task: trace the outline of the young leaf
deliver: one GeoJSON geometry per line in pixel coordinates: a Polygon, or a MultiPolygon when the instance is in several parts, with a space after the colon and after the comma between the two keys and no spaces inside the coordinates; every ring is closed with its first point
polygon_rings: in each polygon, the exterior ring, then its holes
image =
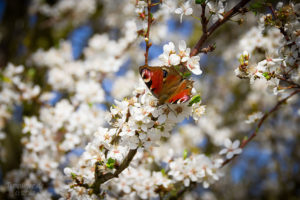
{"type": "Polygon", "coordinates": [[[75,173],[71,172],[71,175],[72,179],[76,179],[77,177],[77,175],[75,173]]]}
{"type": "Polygon", "coordinates": [[[269,79],[270,81],[271,77],[268,72],[264,72],[263,75],[268,81],[269,79]]]}
{"type": "Polygon", "coordinates": [[[183,159],[186,159],[188,155],[188,151],[185,149],[183,153],[183,159]]]}
{"type": "Polygon", "coordinates": [[[164,168],[160,170],[162,171],[161,172],[163,176],[166,176],[166,173],[164,168]]]}
{"type": "Polygon", "coordinates": [[[110,158],[109,158],[106,164],[107,168],[112,169],[113,169],[116,161],[114,160],[116,159],[110,158]]]}
{"type": "Polygon", "coordinates": [[[184,77],[182,78],[186,78],[190,76],[191,76],[191,72],[185,72],[182,76],[184,77]]]}
{"type": "Polygon", "coordinates": [[[195,97],[194,95],[190,101],[188,106],[192,106],[192,105],[201,101],[201,99],[200,95],[195,95],[195,97]]]}
{"type": "Polygon", "coordinates": [[[196,5],[197,4],[201,4],[205,2],[205,0],[195,0],[196,5]]]}

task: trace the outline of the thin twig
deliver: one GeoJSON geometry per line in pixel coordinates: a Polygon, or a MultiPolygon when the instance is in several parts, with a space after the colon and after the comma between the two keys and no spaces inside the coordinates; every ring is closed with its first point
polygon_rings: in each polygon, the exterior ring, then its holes
{"type": "Polygon", "coordinates": [[[201,4],[202,11],[201,16],[201,21],[203,34],[206,34],[207,32],[207,25],[208,21],[205,15],[206,4],[205,2],[201,4]]]}
{"type": "MultiPolygon", "coordinates": [[[[295,95],[295,94],[300,93],[300,90],[298,89],[296,90],[286,97],[279,101],[277,103],[269,112],[265,113],[258,123],[255,130],[252,133],[249,138],[245,140],[241,143],[240,148],[244,148],[255,136],[256,138],[257,133],[266,119],[274,112],[278,110],[280,106],[284,103],[290,98],[295,95]]],[[[239,155],[235,155],[230,159],[225,160],[222,164],[222,168],[224,166],[231,161],[236,157],[239,155]]]]}
{"type": "Polygon", "coordinates": [[[148,65],[148,59],[149,49],[151,46],[152,45],[149,40],[151,39],[149,39],[150,33],[150,28],[153,20],[152,17],[151,13],[151,9],[152,3],[151,5],[151,0],[147,0],[147,10],[148,14],[147,19],[148,17],[147,31],[145,37],[146,46],[145,59],[145,65],[148,65]]]}
{"type": "Polygon", "coordinates": [[[275,77],[280,80],[290,84],[290,85],[294,85],[296,89],[297,88],[300,88],[300,85],[296,83],[291,80],[279,75],[276,75],[275,73],[275,77]]]}
{"type": "Polygon", "coordinates": [[[194,48],[192,50],[190,54],[190,57],[197,55],[200,51],[204,43],[213,32],[219,27],[227,21],[243,7],[249,2],[252,0],[242,0],[235,6],[230,10],[224,14],[223,19],[220,19],[216,22],[208,29],[206,33],[203,33],[201,37],[198,41],[194,48]]]}
{"type": "MultiPolygon", "coordinates": [[[[272,15],[275,21],[276,20],[278,19],[277,16],[277,15],[272,5],[273,4],[268,4],[268,6],[271,11],[272,15]]],[[[288,41],[290,40],[288,35],[286,31],[285,32],[284,27],[280,26],[279,29],[280,31],[284,36],[287,42],[288,41]]]]}

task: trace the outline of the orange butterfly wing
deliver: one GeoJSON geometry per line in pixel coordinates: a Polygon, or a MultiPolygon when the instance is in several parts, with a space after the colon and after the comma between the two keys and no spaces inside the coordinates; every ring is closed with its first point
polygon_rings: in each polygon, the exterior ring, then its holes
{"type": "Polygon", "coordinates": [[[166,103],[171,103],[173,104],[178,103],[176,104],[187,102],[190,98],[191,97],[192,83],[194,82],[184,79],[180,84],[175,91],[166,101],[166,103]]]}
{"type": "Polygon", "coordinates": [[[182,76],[172,67],[159,67],[141,66],[139,69],[142,77],[145,83],[148,87],[154,96],[159,99],[159,104],[170,103],[181,103],[185,102],[190,99],[192,85],[192,81],[187,80],[182,78],[182,76]]]}

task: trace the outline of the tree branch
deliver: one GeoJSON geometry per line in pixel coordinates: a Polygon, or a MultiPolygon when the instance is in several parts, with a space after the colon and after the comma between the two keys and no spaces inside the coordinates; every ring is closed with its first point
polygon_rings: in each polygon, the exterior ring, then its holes
{"type": "Polygon", "coordinates": [[[93,185],[92,184],[93,192],[93,193],[98,194],[100,193],[100,185],[109,180],[113,178],[117,178],[122,171],[127,168],[134,157],[137,151],[137,149],[131,149],[126,156],[123,161],[114,173],[108,173],[104,174],[104,175],[99,172],[99,170],[97,170],[98,166],[97,162],[95,165],[95,181],[93,185]]]}
{"type": "Polygon", "coordinates": [[[148,14],[147,12],[148,23],[147,26],[148,24],[147,31],[145,37],[146,46],[145,59],[145,65],[148,65],[148,59],[149,49],[151,46],[152,45],[149,40],[150,30],[151,25],[153,21],[151,13],[151,9],[152,3],[151,5],[151,0],[147,0],[147,10],[148,14]]]}
{"type": "MultiPolygon", "coordinates": [[[[290,40],[288,35],[286,31],[285,31],[283,26],[282,28],[282,24],[279,28],[280,32],[285,36],[283,37],[287,40],[285,41],[289,41],[290,40]]],[[[275,20],[279,19],[277,17],[277,15],[271,3],[269,6],[268,4],[268,6],[271,11],[272,15],[274,19],[275,20]]]]}
{"type": "MultiPolygon", "coordinates": [[[[197,55],[200,51],[203,45],[208,38],[216,29],[227,21],[243,7],[249,2],[252,0],[241,0],[239,3],[230,10],[224,14],[224,18],[222,19],[220,19],[216,22],[208,29],[206,33],[203,31],[203,33],[201,37],[195,46],[192,50],[190,54],[190,57],[197,55]]],[[[204,30],[204,27],[202,27],[203,29],[204,30]]]]}
{"type": "Polygon", "coordinates": [[[293,88],[300,88],[300,85],[296,83],[291,80],[284,77],[285,76],[276,75],[277,74],[273,75],[278,79],[291,85],[296,86],[293,88]]]}
{"type": "MultiPolygon", "coordinates": [[[[252,133],[249,138],[245,140],[241,143],[240,148],[244,148],[257,134],[262,125],[269,116],[274,112],[278,110],[280,106],[288,100],[288,99],[297,94],[300,93],[300,89],[298,89],[296,90],[286,97],[279,101],[277,103],[271,110],[264,114],[262,118],[259,121],[257,125],[255,130],[252,133]]],[[[235,155],[230,159],[225,160],[222,164],[222,168],[224,166],[231,161],[236,157],[239,155],[235,155]]]]}
{"type": "Polygon", "coordinates": [[[201,21],[203,34],[206,34],[207,32],[207,25],[208,21],[205,15],[206,4],[205,2],[201,4],[202,11],[201,16],[201,21]]]}

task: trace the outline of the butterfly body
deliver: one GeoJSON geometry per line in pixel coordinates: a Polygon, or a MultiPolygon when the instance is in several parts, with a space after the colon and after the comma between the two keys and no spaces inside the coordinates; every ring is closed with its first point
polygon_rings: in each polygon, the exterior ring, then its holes
{"type": "Polygon", "coordinates": [[[169,103],[174,104],[182,103],[186,102],[190,99],[191,95],[192,86],[193,82],[190,80],[183,78],[180,74],[175,68],[171,67],[152,67],[144,65],[139,68],[141,76],[148,87],[154,96],[159,100],[159,104],[169,103]]]}

